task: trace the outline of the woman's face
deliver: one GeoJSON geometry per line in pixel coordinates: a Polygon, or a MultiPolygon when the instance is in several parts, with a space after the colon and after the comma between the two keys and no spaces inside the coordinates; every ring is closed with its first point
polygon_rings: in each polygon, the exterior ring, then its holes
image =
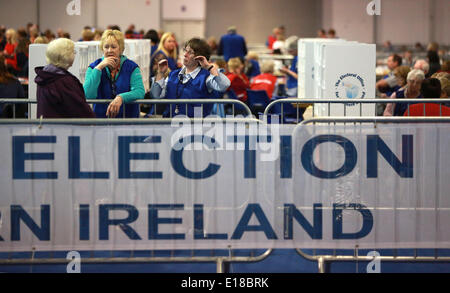
{"type": "Polygon", "coordinates": [[[406,80],[402,77],[400,76],[396,76],[396,80],[398,85],[401,87],[402,87],[406,84],[406,80]]]}
{"type": "Polygon", "coordinates": [[[114,38],[111,37],[107,39],[103,45],[103,49],[104,57],[112,57],[119,58],[120,54],[120,47],[118,41],[114,38]]]}
{"type": "Polygon", "coordinates": [[[163,45],[166,51],[171,52],[175,49],[176,45],[175,39],[172,37],[168,37],[165,41],[163,45]]]}
{"type": "Polygon", "coordinates": [[[412,92],[419,92],[421,87],[422,80],[416,79],[409,79],[407,82],[408,89],[412,92]]]}
{"type": "Polygon", "coordinates": [[[7,41],[10,42],[11,42],[12,37],[12,33],[11,33],[7,31],[5,35],[7,41]]]}
{"type": "Polygon", "coordinates": [[[196,58],[194,51],[189,47],[191,46],[187,46],[183,51],[184,52],[183,59],[183,65],[187,67],[194,67],[198,65],[198,63],[195,59],[195,56],[196,58]]]}

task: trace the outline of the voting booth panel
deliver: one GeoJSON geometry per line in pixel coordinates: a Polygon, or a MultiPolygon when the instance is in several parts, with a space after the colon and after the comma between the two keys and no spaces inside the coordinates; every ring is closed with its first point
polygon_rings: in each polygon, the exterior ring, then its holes
{"type": "MultiPolygon", "coordinates": [[[[364,44],[337,39],[322,39],[301,39],[298,41],[299,53],[299,71],[298,88],[299,98],[308,99],[312,98],[325,99],[340,98],[344,99],[367,98],[375,98],[375,87],[376,77],[374,72],[376,56],[376,45],[364,44]]],[[[364,104],[361,109],[358,105],[352,104],[349,100],[349,103],[344,105],[332,104],[334,105],[320,104],[316,104],[314,108],[314,116],[375,116],[375,105],[371,104],[364,104]]]]}

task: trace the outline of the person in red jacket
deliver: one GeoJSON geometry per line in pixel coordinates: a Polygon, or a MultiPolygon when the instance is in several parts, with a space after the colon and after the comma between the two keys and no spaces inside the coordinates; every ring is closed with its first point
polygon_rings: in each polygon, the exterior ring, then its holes
{"type": "Polygon", "coordinates": [[[228,68],[229,72],[226,75],[231,83],[229,89],[233,90],[238,98],[243,102],[247,102],[247,91],[250,87],[249,79],[243,72],[244,66],[240,59],[241,58],[236,57],[229,59],[228,64],[228,68]]]}
{"type": "Polygon", "coordinates": [[[276,85],[277,81],[277,77],[273,75],[274,69],[274,63],[272,60],[268,60],[263,63],[261,67],[262,74],[258,75],[254,77],[250,86],[251,91],[252,90],[264,90],[266,91],[269,98],[272,99],[273,95],[276,85]]]}
{"type": "Polygon", "coordinates": [[[6,32],[6,44],[3,53],[6,59],[6,64],[8,68],[13,71],[13,72],[18,70],[17,63],[17,59],[15,51],[16,48],[18,43],[17,40],[17,34],[15,30],[13,29],[8,29],[6,32]]]}

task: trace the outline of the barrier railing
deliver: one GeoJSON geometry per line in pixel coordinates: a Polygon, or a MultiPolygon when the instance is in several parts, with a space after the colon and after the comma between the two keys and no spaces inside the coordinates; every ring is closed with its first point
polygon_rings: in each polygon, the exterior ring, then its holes
{"type": "MultiPolygon", "coordinates": [[[[123,263],[216,263],[216,273],[223,273],[229,270],[228,266],[233,263],[256,262],[262,261],[272,253],[273,249],[242,249],[234,250],[230,247],[226,250],[222,249],[210,250],[182,250],[160,251],[154,250],[106,251],[78,251],[83,256],[82,263],[89,264],[123,263]],[[121,255],[126,254],[130,256],[113,256],[117,254],[121,255]],[[99,254],[103,256],[94,256],[99,254]],[[166,256],[157,256],[162,254],[166,256]]],[[[45,125],[78,125],[82,126],[103,125],[170,125],[173,119],[154,118],[156,119],[99,119],[94,119],[0,119],[0,125],[37,125],[40,127],[45,127],[45,125]]],[[[72,259],[66,259],[66,251],[36,251],[11,252],[0,252],[0,265],[68,264],[72,259]],[[42,257],[40,256],[49,254],[51,257],[42,257]],[[60,257],[53,256],[63,253],[60,257]]],[[[230,123],[236,123],[257,124],[262,122],[257,119],[251,118],[229,118],[223,119],[207,118],[203,119],[199,118],[192,118],[194,124],[196,120],[202,121],[230,123]]]]}
{"type": "MultiPolygon", "coordinates": [[[[188,105],[197,104],[201,104],[200,109],[203,113],[203,105],[212,105],[216,104],[221,105],[231,105],[232,109],[232,115],[235,116],[235,107],[239,106],[239,108],[243,110],[248,117],[252,115],[250,108],[246,104],[239,100],[229,99],[163,99],[142,99],[138,100],[124,104],[124,108],[126,108],[126,105],[138,104],[151,105],[166,105],[181,104],[185,104],[186,110],[188,105]]],[[[12,104],[13,108],[13,118],[16,118],[16,104],[25,104],[29,105],[33,104],[37,104],[37,100],[19,99],[14,99],[0,98],[0,106],[7,104],[12,104]]],[[[111,100],[107,99],[91,99],[87,100],[87,104],[107,104],[111,103],[111,100]]],[[[123,111],[123,115],[125,115],[125,111],[123,111]]],[[[27,110],[30,112],[30,109],[27,110]]],[[[172,111],[169,112],[172,114],[172,111]]]]}
{"type": "MultiPolygon", "coordinates": [[[[327,116],[331,116],[331,104],[338,104],[343,105],[343,117],[347,116],[347,108],[351,107],[355,107],[355,105],[350,106],[347,104],[357,104],[356,107],[359,107],[359,116],[363,116],[363,104],[386,104],[390,103],[399,104],[412,104],[421,103],[419,104],[431,103],[440,104],[440,116],[442,116],[442,104],[450,104],[450,99],[328,99],[286,98],[284,99],[279,99],[272,102],[267,106],[264,112],[264,115],[268,115],[274,112],[276,106],[281,106],[280,107],[275,114],[280,114],[282,123],[286,121],[286,115],[289,115],[291,122],[296,124],[301,122],[301,109],[311,105],[313,108],[312,117],[315,117],[314,111],[314,107],[321,104],[327,104],[328,106],[327,116]]],[[[409,115],[409,108],[406,110],[409,115]]],[[[425,105],[424,107],[424,114],[425,112],[425,105]]]]}
{"type": "MultiPolygon", "coordinates": [[[[196,251],[192,250],[191,256],[174,256],[178,253],[172,251],[170,256],[155,256],[155,251],[131,251],[129,257],[91,257],[83,258],[83,263],[164,263],[168,262],[173,263],[192,263],[196,262],[200,263],[211,262],[216,264],[217,272],[222,272],[226,271],[226,265],[235,262],[257,262],[263,260],[271,254],[272,249],[268,249],[261,254],[248,256],[234,256],[230,248],[229,255],[196,256],[196,251]],[[146,252],[151,256],[144,256],[136,257],[135,254],[141,254],[146,252]]],[[[354,250],[343,251],[348,253],[337,254],[338,250],[334,249],[331,253],[321,253],[315,250],[310,254],[300,249],[296,249],[297,253],[308,260],[317,261],[318,265],[318,270],[322,273],[326,271],[327,264],[336,261],[370,261],[377,259],[381,261],[400,262],[450,262],[450,256],[443,256],[439,253],[448,251],[440,249],[433,249],[434,255],[421,255],[422,249],[408,249],[406,252],[411,255],[401,255],[402,249],[394,249],[392,255],[384,255],[379,257],[360,255],[360,249],[356,246],[354,250]]],[[[158,119],[153,119],[34,119],[30,120],[26,119],[0,119],[0,124],[27,124],[38,125],[55,124],[88,125],[118,125],[141,124],[156,125],[169,124],[170,119],[158,119]]],[[[450,117],[321,117],[315,118],[303,121],[300,125],[308,125],[314,123],[450,123],[450,117]]],[[[69,260],[62,258],[36,258],[36,252],[32,251],[29,258],[14,258],[0,259],[0,264],[57,264],[68,263],[69,260]]],[[[227,118],[227,121],[254,123],[261,123],[256,119],[247,119],[227,118]]]]}
{"type": "MultiPolygon", "coordinates": [[[[359,247],[355,246],[354,250],[336,249],[323,249],[319,250],[315,249],[309,249],[312,253],[305,252],[306,249],[296,249],[297,253],[306,259],[317,262],[319,273],[325,273],[327,269],[327,264],[334,262],[338,262],[349,261],[353,262],[364,261],[370,262],[375,260],[393,262],[450,262],[450,249],[417,249],[419,248],[407,249],[396,248],[390,249],[381,249],[391,251],[393,255],[360,255],[359,247]]],[[[308,125],[318,123],[406,123],[450,123],[450,117],[322,117],[318,117],[302,121],[299,125],[308,125]]],[[[364,249],[364,251],[373,251],[376,249],[364,249]]]]}

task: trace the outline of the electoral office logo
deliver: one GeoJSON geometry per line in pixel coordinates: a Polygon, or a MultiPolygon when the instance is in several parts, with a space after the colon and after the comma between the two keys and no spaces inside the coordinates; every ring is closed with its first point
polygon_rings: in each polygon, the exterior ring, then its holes
{"type": "Polygon", "coordinates": [[[335,84],[335,92],[336,98],[345,98],[352,99],[363,98],[366,96],[366,92],[365,83],[363,78],[357,74],[347,73],[348,74],[341,75],[338,80],[335,84]]]}

